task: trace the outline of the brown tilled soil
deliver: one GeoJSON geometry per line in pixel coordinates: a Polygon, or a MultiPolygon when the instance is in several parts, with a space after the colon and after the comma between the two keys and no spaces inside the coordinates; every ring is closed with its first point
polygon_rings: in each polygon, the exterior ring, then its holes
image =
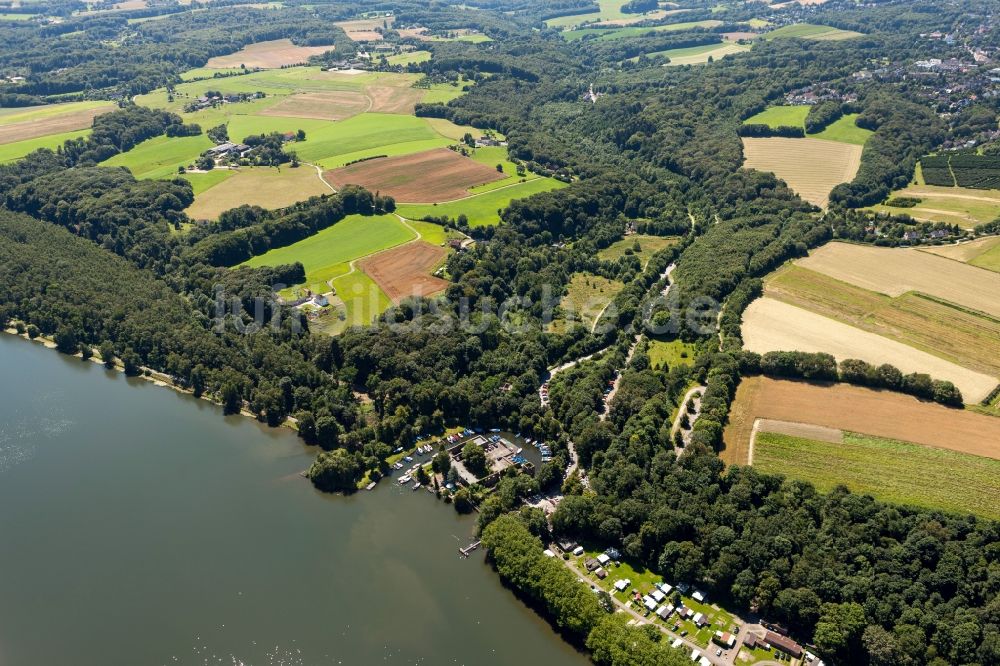
{"type": "Polygon", "coordinates": [[[393,302],[397,304],[407,297],[416,296],[429,296],[448,288],[449,282],[429,275],[434,268],[447,254],[446,249],[421,241],[417,241],[388,250],[359,261],[358,267],[371,277],[393,302]]]}
{"type": "Polygon", "coordinates": [[[350,91],[337,91],[333,92],[322,92],[291,95],[277,104],[262,111],[258,115],[304,118],[337,121],[352,117],[366,111],[369,105],[369,99],[361,93],[350,91]]]}
{"type": "Polygon", "coordinates": [[[310,56],[334,50],[334,46],[295,46],[289,38],[252,44],[235,53],[211,58],[205,67],[225,69],[245,65],[249,68],[256,67],[270,69],[306,62],[310,56]]]}
{"type": "Polygon", "coordinates": [[[839,443],[843,441],[843,430],[810,424],[769,419],[760,419],[758,426],[758,432],[775,433],[822,442],[839,443]]]}
{"type": "Polygon", "coordinates": [[[81,110],[41,119],[15,123],[0,126],[0,145],[60,133],[84,129],[91,127],[94,117],[117,109],[112,103],[107,106],[81,110]]]}
{"type": "Polygon", "coordinates": [[[474,161],[445,148],[408,155],[364,161],[325,173],[324,177],[333,185],[338,188],[351,184],[364,186],[371,191],[392,196],[399,202],[416,203],[434,203],[454,200],[468,196],[468,188],[497,180],[506,176],[488,166],[474,161]]]}
{"type": "Polygon", "coordinates": [[[811,424],[942,448],[1000,460],[1000,418],[923,402],[904,394],[874,390],[843,384],[817,384],[760,377],[743,379],[738,389],[724,434],[725,448],[720,457],[729,464],[746,464],[749,441],[755,419],[760,418],[811,424]]]}

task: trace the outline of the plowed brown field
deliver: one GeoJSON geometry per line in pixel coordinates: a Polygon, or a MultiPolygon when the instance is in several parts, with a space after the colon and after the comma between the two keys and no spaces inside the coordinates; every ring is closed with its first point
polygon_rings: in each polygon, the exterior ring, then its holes
{"type": "Polygon", "coordinates": [[[328,182],[338,188],[351,184],[363,186],[373,192],[390,195],[400,202],[415,203],[434,203],[454,200],[468,196],[468,188],[503,178],[505,174],[444,148],[403,156],[369,160],[324,173],[328,182]]]}
{"type": "Polygon", "coordinates": [[[933,403],[923,402],[904,394],[873,390],[844,384],[824,385],[759,377],[743,379],[738,389],[724,434],[725,448],[720,457],[729,464],[746,464],[750,438],[755,419],[762,418],[811,424],[942,448],[1000,460],[1000,418],[944,407],[933,403]]]}
{"type": "Polygon", "coordinates": [[[416,296],[429,296],[444,290],[450,283],[442,279],[429,275],[434,268],[447,254],[446,249],[418,240],[358,261],[358,267],[371,277],[392,301],[397,304],[407,297],[416,296]]]}

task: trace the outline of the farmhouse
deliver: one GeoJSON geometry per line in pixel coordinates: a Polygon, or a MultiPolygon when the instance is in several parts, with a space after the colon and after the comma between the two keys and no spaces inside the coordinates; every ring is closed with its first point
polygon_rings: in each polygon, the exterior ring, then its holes
{"type": "Polygon", "coordinates": [[[585,566],[587,570],[592,572],[600,568],[600,564],[597,560],[592,558],[588,558],[585,562],[585,566]]]}
{"type": "Polygon", "coordinates": [[[764,638],[764,642],[771,646],[774,650],[779,650],[789,655],[794,658],[800,658],[803,652],[801,646],[791,639],[782,635],[771,631],[767,631],[764,638]]]}
{"type": "Polygon", "coordinates": [[[716,631],[712,640],[717,644],[727,649],[730,649],[734,647],[736,642],[736,637],[731,634],[732,633],[726,632],[716,631]]]}
{"type": "Polygon", "coordinates": [[[631,584],[630,579],[620,579],[614,583],[614,588],[618,591],[623,591],[627,589],[631,584]]]}

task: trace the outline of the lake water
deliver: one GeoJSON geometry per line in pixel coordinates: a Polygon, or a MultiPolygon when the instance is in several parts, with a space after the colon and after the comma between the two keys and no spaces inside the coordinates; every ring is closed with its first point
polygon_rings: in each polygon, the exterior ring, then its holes
{"type": "Polygon", "coordinates": [[[556,636],[547,624],[502,587],[479,553],[461,561],[456,549],[470,541],[474,522],[428,494],[386,483],[348,498],[321,496],[299,474],[314,457],[291,432],[266,429],[243,417],[223,418],[217,407],[55,352],[12,336],[0,334],[0,666],[73,664],[79,666],[219,664],[251,666],[349,664],[512,664],[520,662],[581,666],[590,662],[556,636]]]}

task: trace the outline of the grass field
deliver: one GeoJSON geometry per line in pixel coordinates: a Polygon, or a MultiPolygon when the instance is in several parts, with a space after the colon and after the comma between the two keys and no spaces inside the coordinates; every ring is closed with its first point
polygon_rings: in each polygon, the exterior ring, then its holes
{"type": "Polygon", "coordinates": [[[899,440],[991,458],[1000,458],[1000,418],[925,402],[904,394],[875,390],[844,384],[831,385],[774,379],[756,376],[743,379],[737,390],[724,435],[725,449],[721,455],[727,464],[746,464],[751,433],[756,419],[768,419],[817,425],[853,432],[864,432],[872,436],[899,440]]]}
{"type": "Polygon", "coordinates": [[[655,368],[659,367],[670,368],[680,365],[693,365],[695,356],[695,346],[678,339],[669,341],[650,338],[648,342],[648,355],[651,367],[655,368]]]}
{"type": "Polygon", "coordinates": [[[913,292],[891,297],[858,287],[817,272],[791,264],[783,267],[767,278],[765,292],[767,296],[899,342],[970,369],[1000,378],[1000,319],[977,313],[913,292]]]}
{"type": "Polygon", "coordinates": [[[804,105],[780,105],[770,107],[745,120],[743,124],[762,124],[774,128],[783,126],[804,127],[805,120],[811,107],[804,105]]]}
{"type": "Polygon", "coordinates": [[[310,237],[296,243],[250,259],[244,264],[251,266],[273,266],[297,261],[302,263],[306,272],[306,283],[281,292],[285,297],[293,297],[305,287],[317,293],[328,292],[332,285],[344,306],[345,320],[332,317],[320,327],[326,332],[335,333],[347,326],[369,324],[372,319],[391,305],[390,300],[374,281],[350,263],[357,259],[401,244],[416,238],[394,215],[372,216],[350,216],[310,237]]]}
{"type": "Polygon", "coordinates": [[[791,138],[777,137],[761,138],[743,137],[745,167],[771,172],[783,180],[804,199],[822,208],[828,204],[830,191],[838,184],[852,181],[860,165],[862,146],[855,144],[811,138],[791,138]]]}
{"type": "Polygon", "coordinates": [[[897,208],[881,204],[871,207],[872,210],[891,213],[897,215],[906,214],[916,219],[930,221],[938,221],[957,225],[963,228],[970,229],[977,225],[993,221],[1000,213],[1000,190],[988,190],[922,185],[911,185],[901,190],[895,191],[889,197],[912,197],[922,200],[919,204],[910,208],[897,208]]]}
{"type": "Polygon", "coordinates": [[[500,222],[499,212],[515,199],[527,197],[537,193],[558,189],[567,186],[560,181],[549,178],[536,178],[526,182],[488,191],[456,201],[433,205],[400,205],[396,212],[409,219],[418,220],[426,216],[434,217],[447,216],[453,219],[464,213],[468,218],[470,226],[486,226],[500,222]]]}
{"type": "Polygon", "coordinates": [[[910,291],[915,291],[977,311],[1000,318],[1000,274],[909,248],[883,248],[832,242],[812,251],[808,257],[795,261],[798,265],[863,288],[892,296],[898,296],[910,291]]]}
{"type": "Polygon", "coordinates": [[[797,38],[824,41],[835,41],[863,36],[857,32],[839,29],[827,26],[803,23],[785,26],[772,31],[765,35],[766,39],[797,38]]]}
{"type": "MultiPolygon", "coordinates": [[[[782,105],[768,108],[746,120],[744,124],[763,124],[773,128],[784,126],[798,127],[805,128],[805,123],[810,107],[805,105],[782,105]]],[[[846,114],[825,128],[820,132],[808,135],[809,138],[863,145],[874,132],[858,127],[856,121],[859,114],[846,114]]]]}
{"type": "Polygon", "coordinates": [[[1000,243],[1000,236],[990,236],[967,242],[937,246],[921,247],[921,251],[927,252],[958,261],[994,270],[1000,270],[1000,243]]]}
{"type": "Polygon", "coordinates": [[[635,14],[626,14],[620,10],[629,0],[596,0],[600,11],[592,13],[558,17],[545,21],[546,25],[551,28],[563,29],[585,23],[622,19],[637,18],[635,14]]]}
{"type": "Polygon", "coordinates": [[[161,136],[146,140],[127,152],[118,154],[103,162],[101,166],[125,166],[139,179],[166,178],[177,175],[178,167],[190,165],[203,152],[214,144],[203,134],[189,137],[171,137],[161,136]]]}
{"type": "Polygon", "coordinates": [[[663,237],[644,234],[632,234],[599,251],[597,255],[599,259],[607,261],[615,261],[623,256],[630,255],[636,256],[641,262],[644,269],[652,256],[656,253],[675,244],[679,240],[675,237],[663,237]],[[639,247],[639,251],[634,250],[637,243],[639,247]]]}
{"type": "Polygon", "coordinates": [[[187,173],[180,175],[192,184],[193,190],[196,197],[201,193],[235,175],[236,171],[228,169],[214,169],[211,171],[200,173],[187,173]]]}
{"type": "Polygon", "coordinates": [[[992,519],[1000,519],[1000,460],[966,454],[889,439],[845,433],[842,442],[835,443],[810,440],[776,433],[760,432],[755,439],[754,466],[768,473],[776,473],[811,482],[821,491],[828,491],[839,485],[845,485],[853,492],[871,495],[883,501],[955,512],[968,512],[992,519]]]}
{"type": "Polygon", "coordinates": [[[573,276],[560,302],[561,315],[552,322],[552,330],[557,332],[564,329],[572,321],[582,322],[588,329],[592,328],[596,321],[609,303],[625,287],[625,283],[586,273],[578,273],[573,276]]]}
{"type": "Polygon", "coordinates": [[[591,28],[582,28],[574,30],[564,31],[561,36],[569,41],[575,41],[591,35],[596,36],[597,41],[605,41],[638,36],[653,32],[692,30],[698,28],[711,28],[722,25],[722,21],[714,20],[695,21],[674,23],[649,27],[591,28]]]}
{"type": "Polygon", "coordinates": [[[327,123],[317,130],[307,131],[307,140],[296,144],[295,149],[301,159],[321,165],[326,168],[337,168],[349,162],[368,157],[382,155],[393,157],[447,146],[451,141],[436,132],[424,119],[406,115],[366,113],[337,123],[327,123]]]}
{"type": "Polygon", "coordinates": [[[419,50],[387,57],[388,64],[395,66],[405,66],[409,64],[418,64],[429,61],[432,57],[431,51],[419,50]]]}
{"type": "Polygon", "coordinates": [[[195,202],[186,211],[193,220],[215,220],[223,212],[244,204],[255,205],[270,209],[283,208],[308,197],[333,193],[320,179],[315,170],[307,166],[295,168],[286,166],[281,168],[261,167],[243,168],[227,177],[220,178],[218,182],[196,194],[195,202]]]}
{"type": "Polygon", "coordinates": [[[81,138],[88,136],[91,130],[72,131],[24,140],[6,144],[0,146],[0,163],[16,160],[36,150],[43,148],[54,150],[58,147],[63,145],[67,140],[81,138]]]}
{"type": "Polygon", "coordinates": [[[663,56],[669,59],[668,66],[676,66],[707,63],[710,58],[716,60],[728,54],[737,53],[749,50],[750,46],[733,43],[721,43],[692,47],[668,50],[647,54],[651,57],[663,56]]]}

